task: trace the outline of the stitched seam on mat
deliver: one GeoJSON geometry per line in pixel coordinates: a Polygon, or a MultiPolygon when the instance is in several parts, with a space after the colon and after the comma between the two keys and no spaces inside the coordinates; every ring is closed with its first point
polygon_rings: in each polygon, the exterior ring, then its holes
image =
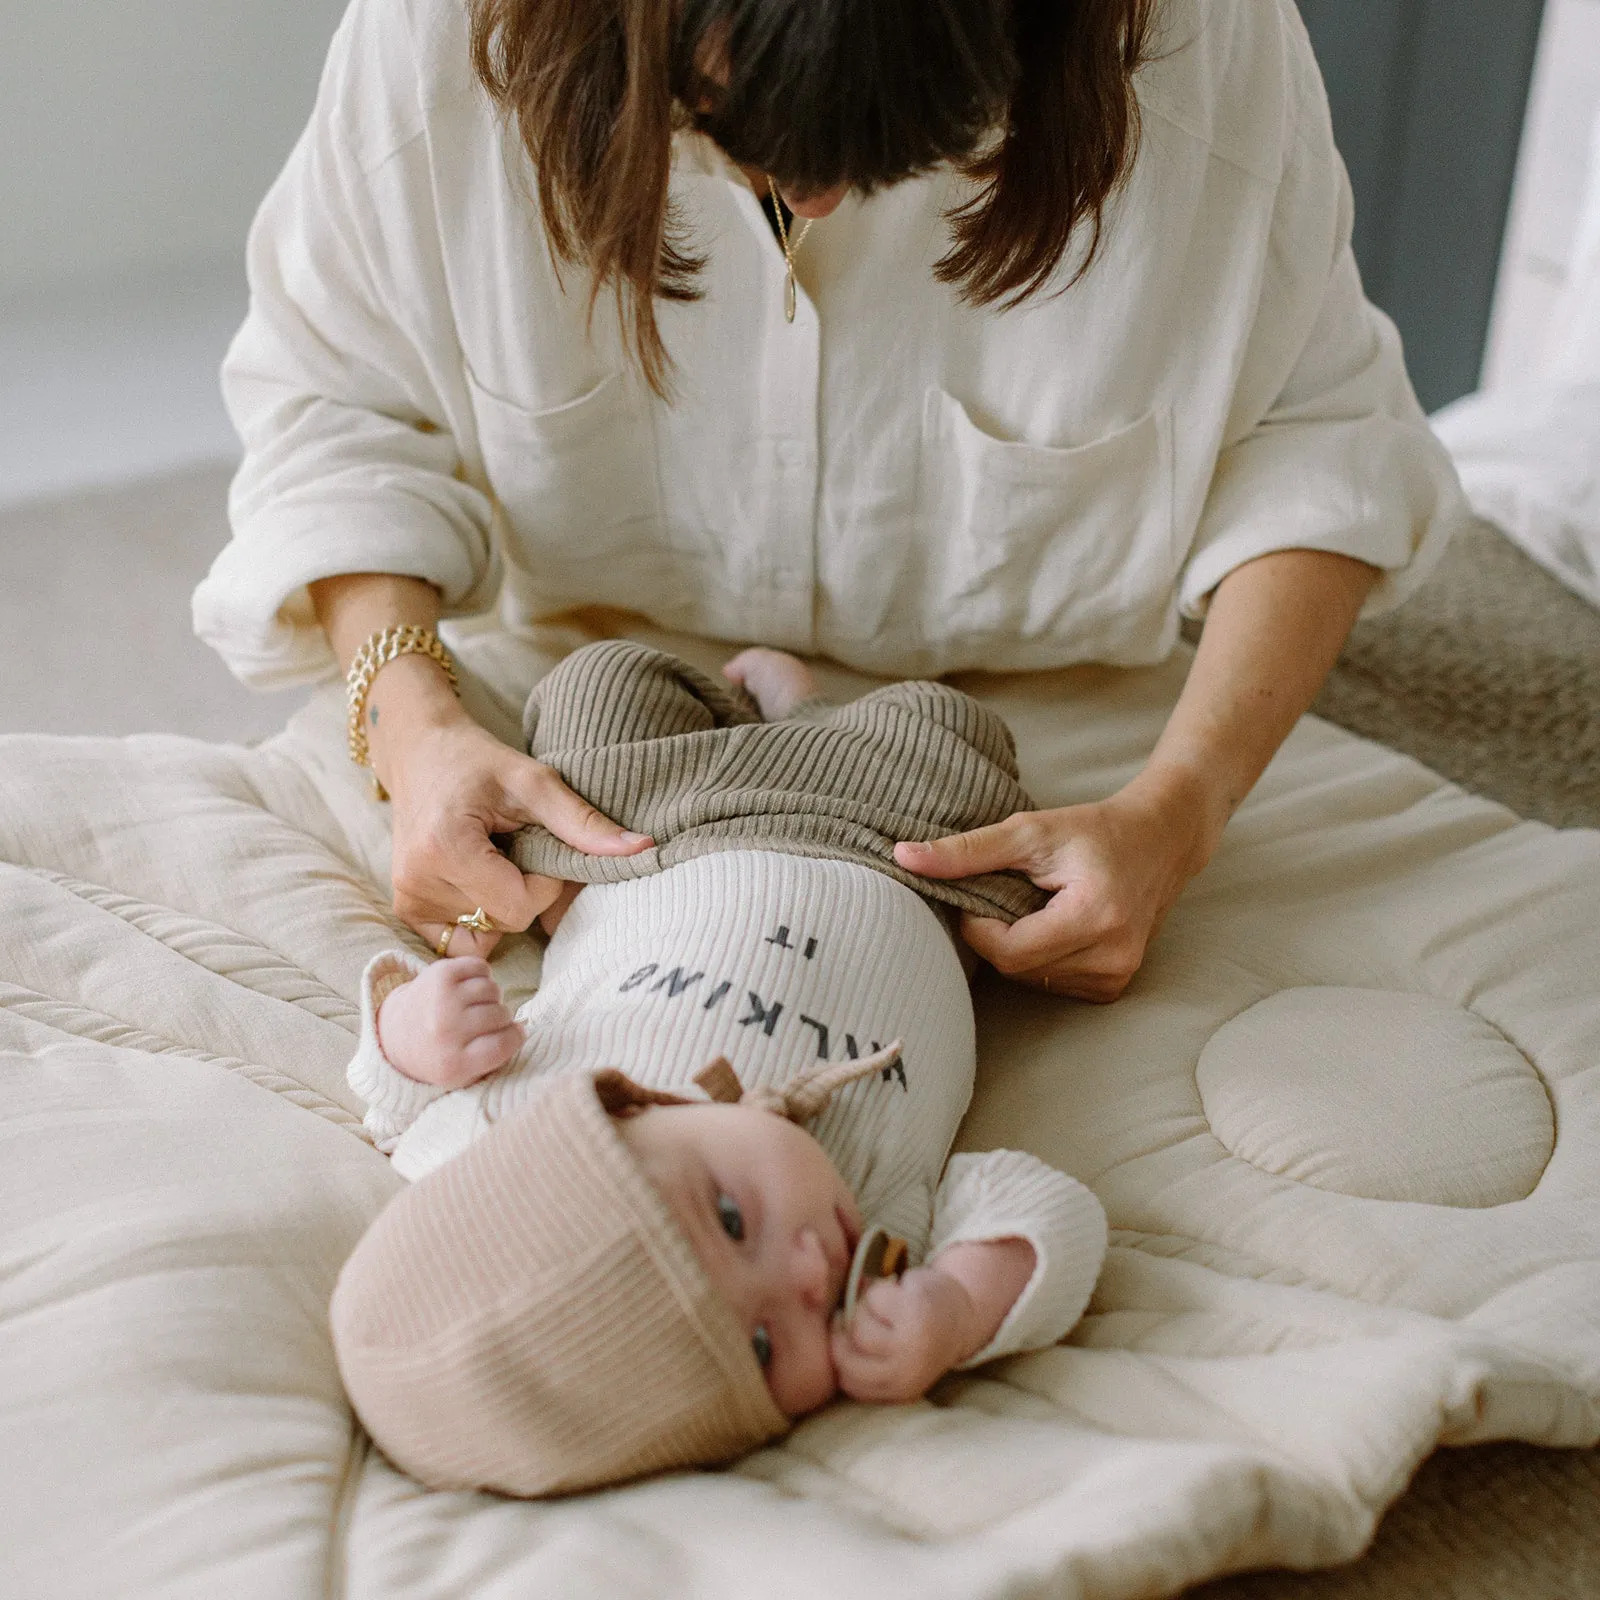
{"type": "MultiPolygon", "coordinates": [[[[976,1409],[980,1415],[996,1415],[983,1407],[971,1408],[961,1404],[969,1389],[987,1385],[1005,1389],[1049,1408],[1070,1425],[1088,1431],[1105,1433],[1114,1432],[1094,1412],[1078,1407],[1048,1391],[1017,1381],[1011,1375],[978,1371],[959,1374],[963,1386],[953,1402],[940,1399],[937,1385],[928,1397],[930,1403],[949,1413],[976,1409]]],[[[1031,1357],[1049,1354],[1052,1350],[1071,1348],[1063,1343],[1038,1350],[1021,1352],[1001,1359],[996,1365],[1026,1362],[1031,1357]]],[[[1137,1359],[1141,1352],[1116,1350],[1115,1354],[1123,1354],[1137,1359]]]]}
{"type": "MultiPolygon", "coordinates": [[[[1543,1184],[1555,1159],[1561,1140],[1561,1115],[1553,1087],[1531,1051],[1523,1044],[1512,1030],[1512,1024],[1499,1022],[1473,1004],[1463,1004],[1462,1009],[1495,1030],[1522,1058],[1532,1073],[1544,1095],[1548,1106],[1551,1124],[1551,1147],[1536,1180],[1522,1200],[1531,1199],[1543,1184]]],[[[1507,1202],[1516,1205],[1522,1201],[1507,1202]]]]}
{"type": "Polygon", "coordinates": [[[215,1053],[183,1043],[75,1002],[9,983],[0,983],[0,1011],[11,1012],[29,1023],[67,1038],[150,1055],[165,1055],[219,1067],[356,1135],[368,1144],[372,1142],[361,1119],[314,1088],[274,1068],[215,1053]],[[69,1020],[85,1020],[90,1026],[74,1028],[37,1011],[41,1006],[66,1012],[69,1020]]]}
{"type": "MultiPolygon", "coordinates": [[[[850,1514],[872,1520],[906,1538],[926,1542],[940,1537],[940,1528],[886,1497],[872,1485],[859,1479],[826,1458],[796,1446],[791,1436],[770,1447],[771,1453],[789,1458],[811,1472],[840,1486],[841,1503],[850,1506],[850,1514]]],[[[775,1488],[782,1494],[790,1494],[776,1475],[737,1462],[731,1470],[737,1476],[775,1488]]],[[[814,1499],[809,1492],[802,1491],[807,1499],[814,1499]]]]}
{"type": "MultiPolygon", "coordinates": [[[[269,802],[263,790],[241,763],[235,769],[232,775],[245,792],[244,810],[263,814],[313,842],[347,867],[359,878],[366,875],[365,865],[355,850],[343,851],[324,837],[289,820],[281,809],[269,802]]],[[[327,806],[322,796],[303,768],[279,755],[273,755],[280,780],[287,774],[295,781],[306,796],[327,806]]],[[[261,743],[246,745],[252,754],[259,757],[263,753],[261,743]]]]}
{"type": "MultiPolygon", "coordinates": [[[[935,1542],[944,1533],[937,1523],[918,1517],[917,1513],[825,1455],[806,1448],[792,1434],[771,1447],[770,1453],[788,1458],[843,1487],[852,1509],[868,1516],[908,1538],[935,1542]]],[[[998,1372],[992,1369],[947,1375],[947,1383],[934,1386],[924,1400],[944,1414],[989,1417],[996,1415],[986,1407],[965,1404],[965,1395],[974,1388],[993,1385],[1046,1407],[1073,1425],[1095,1431],[1108,1431],[1104,1423],[1089,1412],[1079,1410],[1050,1392],[1018,1381],[1008,1371],[998,1372]]],[[[988,1531],[1036,1510],[1050,1499],[1054,1490],[1046,1484],[1038,1496],[1020,1508],[1015,1506],[986,1527],[988,1531]]],[[[1021,1352],[993,1364],[1008,1370],[1058,1346],[1039,1351],[1021,1352]]],[[[739,1473],[758,1481],[771,1482],[769,1475],[758,1470],[739,1473]]]]}
{"type": "Polygon", "coordinates": [[[1386,1302],[1370,1301],[1294,1268],[1250,1256],[1233,1248],[1191,1236],[1125,1228],[1111,1228],[1107,1248],[1128,1250],[1154,1260],[1172,1260],[1213,1272],[1222,1277],[1285,1287],[1311,1289],[1359,1304],[1389,1308],[1386,1302]],[[1220,1266],[1193,1253],[1199,1251],[1229,1258],[1229,1266],[1220,1266]],[[1179,1249],[1161,1249],[1161,1245],[1178,1245],[1179,1249]]]}
{"type": "Polygon", "coordinates": [[[121,921],[130,928],[211,975],[245,989],[262,998],[292,1005],[320,1019],[337,1024],[353,1035],[359,1033],[360,1010],[356,1004],[282,954],[254,938],[171,907],[162,906],[41,867],[25,867],[25,871],[121,921]],[[140,923],[138,913],[159,913],[182,919],[194,929],[221,933],[263,957],[263,965],[303,979],[313,992],[304,999],[283,1000],[204,963],[140,923]],[[313,998],[324,1002],[320,1007],[305,1002],[313,998]]]}
{"type": "MultiPolygon", "coordinates": [[[[1280,1468],[1305,1482],[1314,1481],[1314,1476],[1292,1452],[1257,1425],[1237,1414],[1184,1378],[1175,1368],[1175,1359],[1152,1353],[1122,1350],[1113,1350],[1102,1353],[1123,1355],[1135,1360],[1144,1360],[1155,1364],[1170,1384],[1183,1392],[1191,1404],[1222,1420],[1222,1433],[1234,1443],[1241,1434],[1280,1468]]],[[[1144,1438],[1138,1433],[1120,1433],[1102,1417],[1079,1409],[1060,1400],[1044,1387],[1036,1387],[1016,1378],[1001,1379],[1017,1391],[1049,1405],[1078,1426],[1124,1438],[1144,1438]]],[[[1012,1359],[1025,1363],[1028,1352],[1012,1359]]]]}

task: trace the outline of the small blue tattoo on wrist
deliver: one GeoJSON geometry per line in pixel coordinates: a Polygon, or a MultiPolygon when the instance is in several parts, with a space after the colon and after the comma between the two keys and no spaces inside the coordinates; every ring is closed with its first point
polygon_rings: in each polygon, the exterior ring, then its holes
{"type": "Polygon", "coordinates": [[[377,725],[379,719],[377,706],[372,706],[369,711],[369,718],[372,725],[377,725]]]}

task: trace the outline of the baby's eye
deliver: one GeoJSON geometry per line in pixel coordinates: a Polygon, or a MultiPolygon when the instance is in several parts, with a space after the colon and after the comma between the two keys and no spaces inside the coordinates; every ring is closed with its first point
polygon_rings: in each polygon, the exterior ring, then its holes
{"type": "Polygon", "coordinates": [[[770,1335],[764,1326],[758,1326],[752,1336],[752,1347],[759,1365],[764,1369],[770,1366],[773,1352],[770,1335]]]}
{"type": "Polygon", "coordinates": [[[724,1193],[717,1196],[717,1210],[720,1223],[728,1237],[737,1242],[742,1242],[745,1236],[744,1221],[741,1210],[736,1201],[724,1193]]]}

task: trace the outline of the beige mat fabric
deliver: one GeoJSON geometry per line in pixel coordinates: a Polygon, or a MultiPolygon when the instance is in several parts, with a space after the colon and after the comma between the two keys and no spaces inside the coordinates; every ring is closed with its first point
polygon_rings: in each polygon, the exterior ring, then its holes
{"type": "MultiPolygon", "coordinates": [[[[160,740],[0,746],[0,855],[10,916],[0,922],[0,1050],[12,1094],[0,1108],[0,1170],[11,1178],[0,1285],[0,1486],[13,1536],[0,1547],[0,1588],[24,1594],[164,1594],[317,1595],[333,1569],[352,1600],[514,1593],[950,1598],[1161,1595],[1230,1568],[1350,1560],[1433,1445],[1514,1436],[1579,1446],[1600,1436],[1600,1206],[1600,1002],[1591,997],[1600,837],[1554,834],[1448,789],[1415,765],[1308,721],[1297,732],[1168,926],[1134,992],[1113,1008],[1074,1007],[990,981],[978,989],[983,1075],[964,1143],[1021,1143],[1096,1184],[1116,1232],[1094,1309],[1071,1344],[948,1383],[923,1407],[835,1407],[729,1474],[674,1479],[551,1507],[425,1495],[359,1446],[330,1374],[323,1306],[342,1249],[395,1180],[355,1135],[341,1074],[359,965],[398,934],[383,903],[383,817],[341,755],[337,698],[323,698],[283,737],[252,753],[160,740]]],[[[1156,673],[1082,672],[974,685],[1018,730],[1025,783],[1047,804],[1106,791],[1137,765],[1178,689],[1182,661],[1156,673]]],[[[468,643],[468,659],[509,685],[519,647],[500,638],[468,643]]],[[[513,985],[535,979],[534,948],[518,945],[501,967],[513,985]]]]}
{"type": "MultiPolygon", "coordinates": [[[[1477,522],[1455,541],[1428,584],[1401,609],[1358,627],[1315,707],[1328,720],[1412,755],[1469,789],[1556,826],[1600,827],[1600,615],[1542,570],[1491,525],[1477,522]]],[[[1371,1551],[1351,1567],[1310,1574],[1264,1573],[1217,1581],[1191,1591],[1197,1600],[1581,1600],[1600,1595],[1600,1454],[1503,1445],[1440,1453],[1430,1460],[1382,1523],[1371,1551]]]]}

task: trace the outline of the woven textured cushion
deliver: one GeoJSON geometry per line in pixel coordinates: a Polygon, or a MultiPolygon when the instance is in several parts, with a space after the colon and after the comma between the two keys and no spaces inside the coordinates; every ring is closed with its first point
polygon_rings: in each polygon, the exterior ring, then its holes
{"type": "Polygon", "coordinates": [[[1557,582],[1487,522],[1476,522],[1457,536],[1429,581],[1399,609],[1358,625],[1313,709],[1334,723],[1412,755],[1443,775],[1520,813],[1556,826],[1600,826],[1600,613],[1557,582]]]}

